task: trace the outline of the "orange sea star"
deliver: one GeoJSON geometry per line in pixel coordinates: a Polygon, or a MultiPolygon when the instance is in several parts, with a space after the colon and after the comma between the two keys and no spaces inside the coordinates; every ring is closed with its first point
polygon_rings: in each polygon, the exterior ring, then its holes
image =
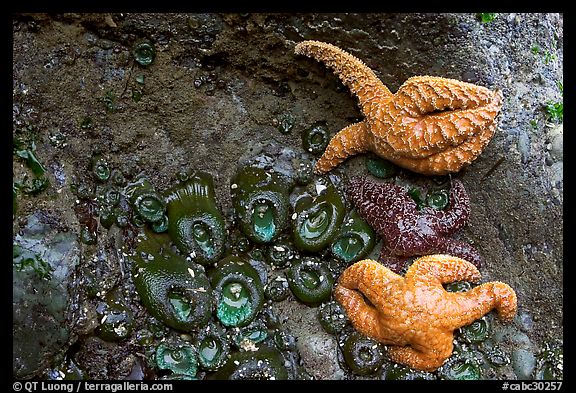
{"type": "Polygon", "coordinates": [[[503,321],[511,321],[515,315],[517,308],[517,299],[514,290],[503,282],[490,282],[481,284],[466,292],[447,292],[441,284],[457,281],[479,282],[480,274],[475,266],[461,258],[440,254],[421,257],[416,259],[403,278],[374,260],[362,260],[349,267],[341,274],[334,292],[334,297],[345,309],[354,327],[362,334],[389,345],[388,352],[391,360],[419,370],[432,371],[440,367],[453,351],[453,331],[474,321],[495,308],[503,321]],[[363,296],[372,303],[367,303],[363,296]]]}
{"type": "Polygon", "coordinates": [[[358,99],[364,117],[363,121],[345,127],[332,138],[323,155],[317,162],[315,170],[318,174],[326,173],[350,156],[360,153],[370,151],[407,169],[424,174],[444,174],[456,172],[479,156],[494,134],[496,127],[495,119],[502,106],[502,91],[492,91],[484,87],[452,79],[429,76],[410,77],[394,95],[361,60],[331,44],[315,41],[303,41],[296,45],[295,53],[311,57],[326,63],[358,99]]]}

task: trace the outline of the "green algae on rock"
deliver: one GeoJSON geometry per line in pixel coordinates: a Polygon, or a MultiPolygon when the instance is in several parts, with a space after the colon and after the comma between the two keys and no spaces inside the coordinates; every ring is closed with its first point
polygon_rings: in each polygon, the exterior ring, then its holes
{"type": "Polygon", "coordinates": [[[37,195],[48,187],[50,183],[46,174],[46,169],[42,163],[38,159],[35,154],[36,148],[34,141],[31,141],[28,145],[18,138],[14,138],[14,153],[20,158],[24,160],[27,166],[33,174],[31,181],[26,173],[21,181],[13,182],[13,189],[17,189],[26,194],[37,195]]]}
{"type": "Polygon", "coordinates": [[[356,210],[352,210],[346,217],[335,239],[332,243],[331,248],[332,254],[348,263],[356,262],[364,258],[371,252],[375,245],[376,241],[376,235],[373,229],[359,215],[356,210]]]}
{"type": "Polygon", "coordinates": [[[66,344],[73,333],[69,316],[73,285],[78,285],[73,279],[75,271],[80,262],[80,250],[76,235],[70,230],[63,232],[58,219],[43,210],[39,210],[26,218],[26,224],[22,230],[15,234],[13,242],[14,254],[12,277],[12,306],[13,374],[15,378],[31,378],[53,362],[56,357],[65,355],[66,344]]]}
{"type": "Polygon", "coordinates": [[[295,211],[292,222],[292,228],[294,243],[299,250],[310,252],[317,252],[322,250],[332,242],[338,231],[344,219],[346,212],[346,208],[344,198],[336,188],[330,176],[325,176],[318,179],[308,187],[304,189],[299,188],[295,189],[291,196],[291,202],[295,211]]]}
{"type": "Polygon", "coordinates": [[[264,300],[263,285],[257,271],[245,259],[235,256],[228,256],[218,262],[214,268],[209,272],[210,280],[213,290],[216,306],[216,316],[224,326],[240,327],[248,325],[252,321],[263,306],[264,300]]]}
{"type": "Polygon", "coordinates": [[[262,168],[255,165],[243,165],[231,180],[231,193],[233,205],[240,229],[251,241],[261,244],[272,242],[287,225],[289,212],[289,193],[291,186],[291,180],[279,172],[262,168]]]}
{"type": "Polygon", "coordinates": [[[200,328],[205,325],[211,316],[212,308],[212,289],[209,281],[202,266],[186,260],[171,250],[167,236],[163,234],[156,234],[148,231],[140,239],[135,251],[129,257],[133,263],[132,277],[142,303],[151,315],[172,328],[185,332],[200,328]]]}
{"type": "Polygon", "coordinates": [[[288,284],[294,295],[302,302],[308,305],[314,306],[326,301],[330,298],[334,281],[331,273],[326,265],[319,258],[311,257],[305,257],[294,262],[287,273],[288,280],[288,284]]]}
{"type": "Polygon", "coordinates": [[[180,251],[186,255],[190,255],[194,261],[203,265],[210,265],[216,263],[223,255],[226,243],[226,230],[224,217],[217,207],[212,176],[203,172],[195,172],[185,181],[168,190],[166,195],[168,230],[171,238],[180,251]]]}

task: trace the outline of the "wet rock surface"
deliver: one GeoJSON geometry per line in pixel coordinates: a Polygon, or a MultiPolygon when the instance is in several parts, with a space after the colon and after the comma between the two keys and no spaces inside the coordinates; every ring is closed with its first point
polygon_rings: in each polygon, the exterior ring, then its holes
{"type": "MultiPolygon", "coordinates": [[[[563,125],[549,105],[562,102],[563,20],[560,14],[499,14],[487,24],[472,14],[124,14],[22,14],[13,16],[13,137],[34,142],[34,156],[44,165],[50,186],[36,195],[15,190],[14,244],[21,244],[32,236],[31,222],[45,216],[53,220],[44,226],[48,236],[34,243],[48,254],[41,257],[53,270],[51,278],[42,277],[42,269],[13,267],[14,375],[19,378],[46,377],[72,358],[90,378],[155,377],[137,351],[148,336],[163,335],[139,303],[119,249],[127,229],[90,227],[91,219],[78,212],[78,195],[98,195],[90,165],[95,154],[105,157],[109,168],[121,170],[128,182],[143,174],[157,190],[165,190],[175,183],[179,171],[203,170],[213,175],[217,202],[227,218],[231,215],[230,181],[240,159],[255,155],[261,146],[272,144],[302,151],[302,132],[321,121],[331,134],[362,117],[354,98],[334,75],[321,64],[293,54],[294,44],[307,38],[329,42],[361,58],[393,92],[411,75],[433,75],[463,80],[503,91],[504,103],[495,136],[481,156],[467,168],[454,176],[462,180],[471,199],[470,222],[458,235],[479,250],[484,258],[483,281],[499,280],[510,284],[518,294],[519,315],[511,325],[493,322],[493,338],[512,361],[485,374],[489,378],[532,378],[537,374],[538,354],[552,341],[563,338],[563,125]],[[100,320],[96,307],[113,287],[120,287],[134,316],[133,335],[116,344],[95,337],[100,320]],[[135,61],[133,48],[145,39],[154,46],[154,60],[147,66],[135,61]],[[82,227],[93,231],[95,244],[82,244],[82,227]],[[92,279],[93,294],[77,285],[92,279]],[[114,365],[115,355],[130,360],[114,365]],[[49,255],[60,252],[66,257],[58,260],[49,255]],[[42,295],[50,292],[50,308],[42,295]]],[[[280,319],[296,337],[304,366],[314,378],[355,378],[338,367],[335,337],[322,331],[314,311],[290,298],[274,306],[280,319]]],[[[353,157],[336,170],[343,175],[367,174],[364,155],[353,157]]],[[[14,182],[32,177],[25,161],[14,153],[14,182]]],[[[422,176],[404,174],[410,182],[424,181],[422,176]]]]}
{"type": "Polygon", "coordinates": [[[54,358],[63,355],[72,336],[73,322],[69,317],[72,313],[73,303],[77,301],[73,293],[69,292],[69,286],[73,287],[75,271],[79,261],[79,249],[75,234],[60,226],[57,217],[47,215],[45,211],[40,210],[29,217],[24,228],[14,238],[14,249],[13,284],[12,292],[13,300],[13,353],[14,375],[21,378],[33,375],[44,370],[54,358]]]}

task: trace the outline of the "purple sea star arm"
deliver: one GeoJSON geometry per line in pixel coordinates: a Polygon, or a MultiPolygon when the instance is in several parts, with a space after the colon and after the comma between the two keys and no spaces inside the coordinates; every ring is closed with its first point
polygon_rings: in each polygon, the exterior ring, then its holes
{"type": "Polygon", "coordinates": [[[429,250],[429,253],[440,254],[445,254],[458,257],[463,259],[473,264],[477,267],[481,267],[483,259],[479,253],[474,247],[467,243],[459,240],[447,238],[443,238],[441,242],[437,242],[437,248],[429,250]]]}
{"type": "Polygon", "coordinates": [[[454,179],[452,182],[449,205],[445,210],[439,210],[431,208],[426,208],[426,214],[436,217],[435,224],[435,229],[438,234],[446,236],[452,234],[466,225],[470,212],[470,201],[463,184],[460,180],[454,179]]]}
{"type": "Polygon", "coordinates": [[[378,262],[382,264],[394,272],[394,273],[401,274],[407,263],[407,258],[398,256],[391,255],[388,249],[384,246],[383,246],[379,257],[378,262]]]}

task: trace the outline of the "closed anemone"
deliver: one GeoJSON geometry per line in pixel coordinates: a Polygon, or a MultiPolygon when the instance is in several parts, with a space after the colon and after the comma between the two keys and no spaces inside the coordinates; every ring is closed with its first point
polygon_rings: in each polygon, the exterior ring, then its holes
{"type": "Polygon", "coordinates": [[[226,243],[226,231],[224,218],[217,206],[212,178],[208,173],[198,172],[192,175],[185,181],[178,184],[167,192],[166,200],[167,206],[168,233],[179,250],[186,255],[191,256],[194,261],[203,265],[215,264],[223,255],[226,243]]]}
{"type": "Polygon", "coordinates": [[[285,365],[285,361],[281,353],[276,349],[262,345],[257,351],[240,351],[232,353],[225,366],[209,377],[212,379],[235,380],[284,380],[289,379],[289,372],[285,365]]]}
{"type": "Polygon", "coordinates": [[[538,354],[536,367],[534,371],[534,378],[540,380],[563,380],[563,345],[561,340],[555,340],[557,341],[546,342],[542,351],[538,354]]]}
{"type": "Polygon", "coordinates": [[[156,347],[155,358],[157,367],[162,370],[169,370],[172,374],[193,377],[196,375],[198,367],[198,359],[195,351],[193,347],[187,343],[167,343],[163,342],[156,347]]]}
{"type": "Polygon", "coordinates": [[[239,222],[239,226],[242,232],[252,241],[261,244],[271,243],[287,225],[289,205],[289,193],[290,183],[286,177],[277,172],[254,166],[247,165],[240,168],[231,181],[231,193],[234,210],[239,222]]]}
{"type": "Polygon", "coordinates": [[[340,229],[338,234],[331,246],[332,254],[348,263],[356,262],[367,256],[374,247],[375,243],[375,232],[359,215],[355,209],[346,216],[344,223],[340,229]]]}
{"type": "Polygon", "coordinates": [[[264,289],[264,293],[266,298],[275,302],[278,302],[284,300],[288,297],[290,292],[288,282],[286,278],[282,275],[278,275],[273,279],[269,280],[264,289]]]}
{"type": "Polygon", "coordinates": [[[147,231],[139,243],[134,253],[129,256],[133,263],[132,277],[142,303],[151,315],[168,326],[181,331],[188,331],[204,326],[210,318],[212,310],[212,289],[203,267],[192,262],[188,262],[184,258],[170,250],[170,243],[167,235],[154,233],[147,231]]]}
{"type": "Polygon", "coordinates": [[[334,239],[344,219],[346,213],[346,209],[343,198],[330,180],[325,179],[321,179],[312,185],[316,196],[312,196],[308,191],[296,190],[292,198],[296,216],[293,221],[293,228],[294,244],[299,250],[311,252],[316,252],[320,251],[329,245],[334,239]]]}
{"type": "Polygon", "coordinates": [[[314,155],[321,155],[326,148],[330,140],[330,135],[328,131],[324,122],[318,122],[313,125],[302,132],[302,141],[304,150],[314,155]]]}
{"type": "Polygon", "coordinates": [[[164,215],[161,220],[152,224],[151,227],[154,232],[159,233],[166,232],[168,229],[168,225],[169,221],[167,215],[164,215]]]}
{"type": "Polygon", "coordinates": [[[91,161],[91,165],[92,173],[97,180],[103,182],[107,181],[110,178],[111,172],[106,160],[102,157],[98,155],[94,155],[91,161]]]}
{"type": "Polygon", "coordinates": [[[345,310],[341,304],[333,300],[331,300],[324,303],[318,307],[318,318],[323,329],[327,332],[331,334],[336,334],[342,331],[348,322],[348,318],[345,310]]]}
{"type": "Polygon", "coordinates": [[[384,348],[382,344],[355,331],[348,336],[345,341],[342,349],[346,365],[350,368],[353,373],[359,375],[369,375],[373,374],[381,367],[385,360],[384,348]]]}
{"type": "Polygon", "coordinates": [[[288,238],[280,238],[268,247],[266,254],[266,261],[274,268],[281,268],[287,266],[290,262],[296,255],[293,244],[291,242],[288,238]]]}
{"type": "Polygon", "coordinates": [[[140,217],[145,221],[151,223],[155,223],[160,221],[163,219],[166,207],[163,199],[161,195],[155,191],[151,183],[145,178],[139,178],[134,182],[129,184],[125,187],[125,191],[129,198],[132,207],[138,215],[140,217]]]}
{"type": "Polygon", "coordinates": [[[146,40],[138,41],[133,48],[133,55],[136,62],[142,66],[147,66],[151,65],[155,58],[156,52],[154,46],[150,41],[146,40]]]}
{"type": "Polygon", "coordinates": [[[489,336],[491,331],[490,327],[490,323],[486,317],[483,317],[459,329],[460,333],[459,337],[468,343],[479,343],[485,341],[489,336]]]}
{"type": "Polygon", "coordinates": [[[228,256],[217,263],[213,270],[210,273],[211,284],[214,290],[216,302],[216,316],[223,325],[227,326],[240,327],[248,325],[255,317],[262,307],[264,300],[263,286],[257,270],[252,267],[248,262],[239,257],[233,256],[228,256]]]}
{"type": "Polygon", "coordinates": [[[258,344],[265,340],[268,336],[268,329],[262,319],[256,319],[248,325],[238,329],[234,329],[232,336],[233,341],[236,346],[241,350],[251,350],[258,344]]]}
{"type": "Polygon", "coordinates": [[[472,359],[466,356],[462,356],[458,352],[451,356],[438,371],[438,374],[441,379],[456,380],[477,380],[481,378],[481,370],[478,364],[472,359]]]}
{"type": "Polygon", "coordinates": [[[449,192],[444,189],[436,190],[431,192],[427,194],[426,200],[426,204],[430,207],[439,210],[445,209],[449,202],[449,192]]]}
{"type": "Polygon", "coordinates": [[[295,297],[304,303],[310,305],[317,305],[329,299],[331,295],[332,288],[334,281],[331,273],[326,265],[316,258],[309,257],[296,261],[287,272],[288,284],[295,297]]]}
{"type": "Polygon", "coordinates": [[[358,234],[350,233],[340,237],[333,243],[332,248],[332,252],[343,259],[347,262],[352,261],[359,253],[362,248],[363,244],[362,238],[358,234]]]}
{"type": "Polygon", "coordinates": [[[214,371],[219,369],[225,364],[230,352],[230,346],[227,339],[225,330],[215,323],[211,323],[200,331],[195,342],[195,347],[197,348],[199,364],[201,368],[210,371],[214,371]]]}
{"type": "Polygon", "coordinates": [[[392,177],[397,174],[398,170],[397,166],[391,162],[375,155],[371,154],[366,156],[366,166],[369,173],[376,177],[384,179],[392,177]]]}
{"type": "Polygon", "coordinates": [[[131,311],[125,304],[125,302],[118,290],[113,290],[106,295],[105,302],[99,304],[97,310],[101,322],[96,331],[99,337],[106,341],[118,341],[126,338],[130,336],[133,328],[133,316],[131,311]]]}

